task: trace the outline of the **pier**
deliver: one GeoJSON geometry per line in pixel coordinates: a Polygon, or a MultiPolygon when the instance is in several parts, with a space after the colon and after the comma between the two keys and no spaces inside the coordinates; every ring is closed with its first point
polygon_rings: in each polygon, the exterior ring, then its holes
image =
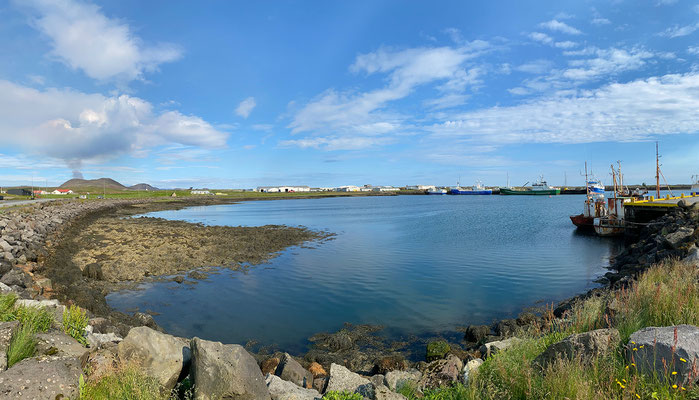
{"type": "Polygon", "coordinates": [[[668,195],[662,198],[655,199],[651,196],[648,200],[636,200],[624,204],[624,216],[627,221],[638,223],[645,223],[653,220],[671,211],[676,207],[678,207],[680,202],[684,201],[687,206],[699,203],[699,195],[691,195],[687,196],[683,194],[678,197],[671,197],[668,195]]]}

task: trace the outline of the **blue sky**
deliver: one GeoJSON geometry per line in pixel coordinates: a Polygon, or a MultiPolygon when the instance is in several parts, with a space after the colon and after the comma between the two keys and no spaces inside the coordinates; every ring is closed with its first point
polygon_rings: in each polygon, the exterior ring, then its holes
{"type": "Polygon", "coordinates": [[[699,167],[699,2],[678,0],[624,1],[489,2],[345,1],[208,2],[123,0],[116,2],[20,0],[0,2],[0,186],[37,182],[55,186],[76,175],[92,178],[108,176],[127,184],[146,182],[165,188],[199,186],[234,188],[281,184],[332,186],[347,184],[454,184],[459,177],[464,185],[479,179],[489,185],[520,184],[544,175],[551,184],[579,184],[584,161],[606,182],[610,163],[622,160],[627,182],[653,182],[655,139],[660,142],[664,174],[671,183],[687,182],[699,167]]]}

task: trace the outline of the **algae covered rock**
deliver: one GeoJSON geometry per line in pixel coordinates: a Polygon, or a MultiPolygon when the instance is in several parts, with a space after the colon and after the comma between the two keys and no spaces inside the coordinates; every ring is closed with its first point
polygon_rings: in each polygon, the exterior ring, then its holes
{"type": "Polygon", "coordinates": [[[427,345],[426,356],[426,360],[429,362],[445,358],[451,349],[448,343],[442,339],[438,341],[431,342],[427,345]]]}

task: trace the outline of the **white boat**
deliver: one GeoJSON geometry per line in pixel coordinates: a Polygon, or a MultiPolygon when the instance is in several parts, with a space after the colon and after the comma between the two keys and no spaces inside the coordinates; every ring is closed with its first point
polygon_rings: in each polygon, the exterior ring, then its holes
{"type": "Polygon", "coordinates": [[[692,178],[693,183],[690,189],[690,194],[693,195],[699,195],[699,175],[694,175],[692,178]]]}
{"type": "Polygon", "coordinates": [[[445,195],[447,194],[447,190],[446,189],[442,189],[434,188],[436,189],[431,189],[427,190],[427,194],[430,195],[445,195]]]}

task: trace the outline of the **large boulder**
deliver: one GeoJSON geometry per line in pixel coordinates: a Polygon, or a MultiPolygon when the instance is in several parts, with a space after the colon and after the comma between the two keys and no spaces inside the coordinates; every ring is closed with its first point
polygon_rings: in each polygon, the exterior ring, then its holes
{"type": "Polygon", "coordinates": [[[650,375],[655,374],[662,378],[668,373],[673,371],[678,373],[669,377],[673,381],[680,383],[687,383],[690,379],[697,382],[697,375],[693,370],[699,362],[699,328],[691,325],[678,325],[666,327],[648,327],[636,332],[631,335],[626,356],[629,363],[633,362],[641,373],[650,375]]]}
{"type": "Polygon", "coordinates": [[[485,325],[469,325],[466,330],[464,339],[469,342],[479,343],[483,340],[489,335],[491,330],[489,326],[485,325]]]}
{"type": "Polygon", "coordinates": [[[369,380],[349,370],[343,366],[333,363],[330,368],[330,373],[329,380],[326,387],[326,392],[335,391],[340,392],[347,391],[351,393],[359,393],[367,397],[373,397],[373,386],[369,380]]]}
{"type": "Polygon", "coordinates": [[[444,359],[434,361],[427,365],[421,378],[418,383],[418,388],[421,390],[425,388],[436,388],[457,382],[463,367],[463,362],[457,357],[451,354],[444,359]]]}
{"type": "Polygon", "coordinates": [[[687,256],[682,260],[686,263],[699,267],[699,250],[696,246],[692,246],[689,250],[687,256]]]}
{"type": "Polygon", "coordinates": [[[285,380],[275,375],[267,374],[265,381],[272,400],[320,400],[322,397],[318,391],[314,389],[307,389],[300,387],[293,383],[285,380]]]}
{"type": "Polygon", "coordinates": [[[620,338],[618,330],[614,329],[600,329],[577,334],[571,335],[558,342],[551,345],[534,360],[534,363],[542,368],[546,368],[551,363],[558,359],[562,359],[571,360],[575,358],[579,358],[584,362],[588,362],[612,352],[619,342],[620,338]]]}
{"type": "Polygon", "coordinates": [[[0,372],[5,370],[7,367],[7,351],[12,335],[13,331],[19,327],[19,321],[11,321],[9,322],[0,322],[0,372]]]}
{"type": "Polygon", "coordinates": [[[36,350],[36,355],[41,355],[65,357],[64,356],[82,358],[89,350],[72,337],[62,332],[49,332],[47,333],[38,333],[34,335],[37,341],[36,350]]]}
{"type": "Polygon", "coordinates": [[[448,354],[451,349],[449,344],[443,340],[439,340],[428,343],[426,350],[426,358],[427,362],[429,362],[440,359],[444,358],[448,354]]]}
{"type": "Polygon", "coordinates": [[[31,279],[22,269],[18,268],[14,268],[0,278],[0,282],[1,282],[9,286],[18,286],[22,288],[26,288],[31,287],[31,279]]]}
{"type": "Polygon", "coordinates": [[[263,376],[255,360],[243,347],[239,345],[208,341],[196,337],[191,340],[192,362],[190,375],[194,382],[194,396],[195,400],[226,399],[255,400],[270,400],[271,397],[263,376]]]}
{"type": "Polygon", "coordinates": [[[0,398],[5,399],[70,399],[77,398],[79,393],[78,383],[81,372],[81,366],[78,358],[52,357],[45,359],[31,358],[25,359],[16,364],[12,368],[0,373],[0,398]]]}
{"type": "Polygon", "coordinates": [[[472,376],[474,372],[478,370],[483,363],[484,362],[481,358],[477,358],[469,361],[465,364],[462,370],[464,381],[468,380],[470,376],[472,376]]]}
{"type": "Polygon", "coordinates": [[[385,374],[389,371],[396,370],[404,370],[409,367],[409,363],[403,356],[398,354],[393,355],[385,356],[378,359],[375,363],[373,372],[376,374],[385,374]]]}
{"type": "Polygon", "coordinates": [[[304,388],[312,388],[313,376],[310,371],[305,369],[291,356],[287,353],[285,353],[281,358],[280,362],[276,369],[276,375],[282,379],[293,383],[304,388]]]}
{"type": "Polygon", "coordinates": [[[148,327],[142,326],[131,329],[126,337],[118,344],[118,355],[121,360],[134,360],[138,362],[145,374],[156,379],[165,390],[169,391],[174,387],[183,371],[188,368],[191,358],[190,350],[186,340],[162,333],[148,327]]]}
{"type": "Polygon", "coordinates": [[[522,340],[514,337],[508,339],[499,341],[495,341],[491,342],[485,344],[480,347],[480,352],[483,358],[486,359],[500,352],[505,350],[514,345],[520,342],[522,340]]]}
{"type": "Polygon", "coordinates": [[[404,371],[391,371],[386,374],[384,380],[387,387],[394,391],[399,389],[405,385],[416,385],[422,376],[422,374],[419,370],[415,369],[412,369],[404,371]]]}
{"type": "Polygon", "coordinates": [[[401,394],[393,392],[387,387],[383,385],[374,385],[374,395],[373,400],[407,400],[407,398],[401,394]]]}
{"type": "Polygon", "coordinates": [[[692,236],[694,230],[690,228],[686,227],[680,227],[677,231],[665,235],[664,240],[666,245],[674,249],[678,249],[685,241],[687,239],[692,236]]]}

